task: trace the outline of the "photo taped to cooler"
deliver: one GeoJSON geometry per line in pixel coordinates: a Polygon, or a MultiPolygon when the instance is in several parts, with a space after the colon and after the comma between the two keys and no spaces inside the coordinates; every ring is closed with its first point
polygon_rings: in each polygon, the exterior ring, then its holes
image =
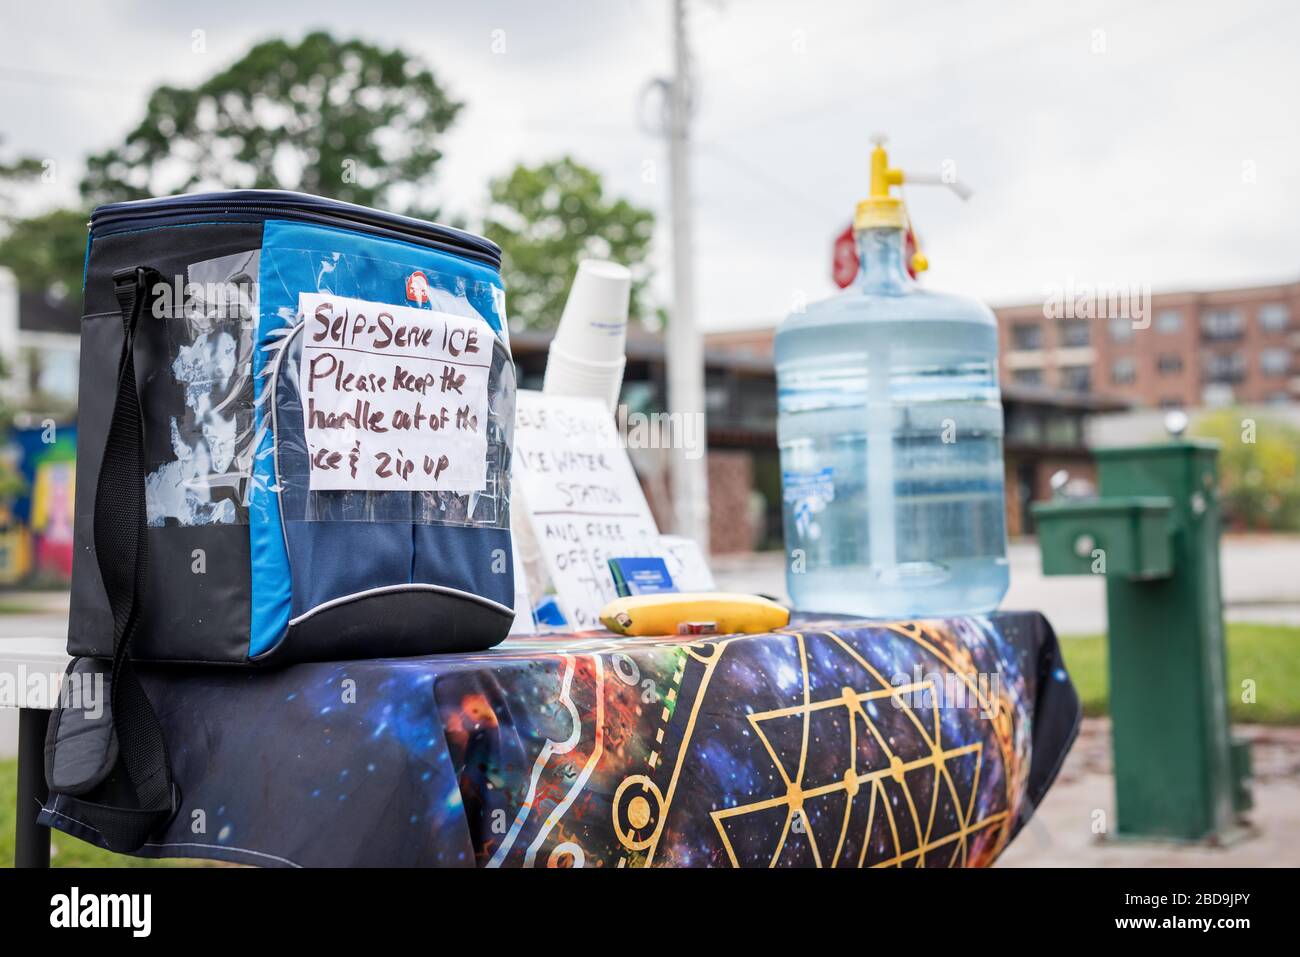
{"type": "Polygon", "coordinates": [[[251,365],[258,301],[259,250],[254,250],[192,263],[184,276],[167,277],[155,301],[153,320],[165,323],[168,354],[167,374],[157,374],[151,384],[154,394],[167,394],[169,407],[167,434],[149,434],[146,455],[146,510],[150,526],[178,525],[245,524],[254,440],[251,365]]]}

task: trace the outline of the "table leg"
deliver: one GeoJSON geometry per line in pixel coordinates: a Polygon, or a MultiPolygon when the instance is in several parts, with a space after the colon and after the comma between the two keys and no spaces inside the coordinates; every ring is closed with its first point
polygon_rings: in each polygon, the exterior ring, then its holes
{"type": "Polygon", "coordinates": [[[44,746],[50,711],[25,708],[19,710],[19,727],[15,855],[14,866],[18,868],[48,868],[50,863],[50,830],[37,823],[38,812],[48,796],[44,765],[44,746]]]}

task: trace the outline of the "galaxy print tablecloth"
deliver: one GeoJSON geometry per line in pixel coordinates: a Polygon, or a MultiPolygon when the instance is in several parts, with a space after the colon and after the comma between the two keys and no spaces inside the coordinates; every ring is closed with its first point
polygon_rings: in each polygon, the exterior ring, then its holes
{"type": "MultiPolygon", "coordinates": [[[[856,621],[800,620],[781,633],[696,639],[625,639],[602,633],[512,639],[490,652],[471,655],[300,665],[273,672],[202,669],[145,671],[143,678],[166,733],[184,804],[164,836],[142,849],[147,856],[212,858],[258,865],[576,866],[613,868],[655,866],[983,866],[995,861],[1048,789],[1076,733],[1080,709],[1050,626],[1040,614],[1011,612],[984,618],[885,624],[856,621]]],[[[41,820],[94,843],[96,834],[69,817],[53,797],[41,820]]]]}

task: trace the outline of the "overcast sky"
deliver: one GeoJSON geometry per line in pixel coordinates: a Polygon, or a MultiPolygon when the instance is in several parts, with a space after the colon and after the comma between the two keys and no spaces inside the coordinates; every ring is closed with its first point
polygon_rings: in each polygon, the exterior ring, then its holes
{"type": "MultiPolygon", "coordinates": [[[[689,21],[698,79],[693,185],[700,321],[709,329],[773,324],[799,299],[829,295],[830,244],[865,191],[871,134],[886,133],[899,166],[934,176],[948,160],[975,195],[964,205],[944,189],[913,187],[907,195],[932,267],[927,284],[977,295],[994,304],[1035,301],[1066,283],[1148,283],[1158,292],[1300,279],[1300,55],[1300,5],[1290,2],[1008,3],[759,2],[755,0],[694,0],[689,21]]],[[[228,0],[196,13],[166,2],[69,3],[5,1],[0,107],[3,154],[30,153],[56,160],[60,179],[25,196],[28,209],[72,200],[83,155],[111,145],[140,120],[146,93],[159,83],[195,82],[233,61],[258,39],[321,28],[402,47],[427,59],[442,83],[467,106],[448,138],[438,171],[441,206],[473,220],[482,209],[488,177],[567,152],[604,173],[608,189],[659,212],[657,297],[669,298],[665,146],[637,121],[642,89],[671,64],[667,0],[343,2],[285,5],[228,0]],[[194,30],[204,30],[205,53],[191,50],[194,30]]]]}

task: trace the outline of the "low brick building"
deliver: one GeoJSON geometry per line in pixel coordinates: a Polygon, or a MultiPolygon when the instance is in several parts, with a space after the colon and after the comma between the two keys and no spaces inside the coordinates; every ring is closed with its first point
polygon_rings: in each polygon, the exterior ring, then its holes
{"type": "Polygon", "coordinates": [[[1078,305],[1068,293],[1063,304],[1048,297],[1040,303],[996,308],[1001,338],[1001,374],[1003,383],[1114,395],[1141,407],[1180,408],[1237,403],[1286,403],[1300,401],[1300,282],[1207,292],[1172,292],[1143,297],[1140,317],[1127,307],[1119,316],[1103,290],[1080,293],[1078,305]]]}

